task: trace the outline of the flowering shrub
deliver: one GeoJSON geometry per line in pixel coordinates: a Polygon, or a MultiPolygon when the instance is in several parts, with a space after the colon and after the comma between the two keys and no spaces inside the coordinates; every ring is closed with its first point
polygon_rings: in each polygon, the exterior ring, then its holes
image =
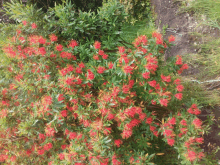
{"type": "MultiPolygon", "coordinates": [[[[173,75],[181,73],[188,66],[182,62],[181,56],[178,56],[171,61],[163,61],[164,50],[172,44],[163,39],[161,34],[154,32],[149,40],[144,34],[134,41],[132,50],[118,45],[117,52],[107,53],[102,49],[102,43],[96,41],[88,48],[87,61],[83,61],[85,57],[81,55],[82,47],[75,39],[60,44],[56,35],[40,36],[37,32],[37,24],[23,21],[23,25],[17,31],[15,36],[11,38],[11,44],[4,47],[4,52],[7,56],[6,60],[10,60],[10,64],[1,74],[2,80],[0,86],[1,93],[0,134],[0,162],[20,164],[73,164],[77,165],[98,164],[104,165],[111,164],[115,165],[124,164],[152,164],[156,153],[150,153],[150,143],[154,139],[162,139],[170,146],[177,150],[181,164],[187,164],[196,163],[205,157],[198,145],[203,143],[202,132],[204,128],[201,121],[195,116],[201,113],[196,104],[192,104],[187,111],[180,107],[178,111],[173,111],[169,105],[177,105],[176,103],[181,101],[184,88],[180,79],[175,79],[173,75]],[[170,114],[161,120],[158,116],[159,112],[151,110],[151,106],[170,109],[170,114]],[[32,31],[32,35],[27,35],[26,31],[32,31]]],[[[174,41],[175,37],[171,37],[170,41],[174,41]]]]}

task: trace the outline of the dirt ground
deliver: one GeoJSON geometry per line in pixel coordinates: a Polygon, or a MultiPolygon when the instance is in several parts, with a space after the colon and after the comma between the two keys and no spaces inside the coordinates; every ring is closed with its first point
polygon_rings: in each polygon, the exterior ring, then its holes
{"type": "MultiPolygon", "coordinates": [[[[198,26],[197,20],[190,14],[186,12],[180,12],[180,7],[181,3],[177,1],[167,0],[150,0],[153,5],[155,15],[156,14],[157,18],[155,23],[161,33],[163,31],[166,29],[166,34],[164,38],[168,39],[168,36],[173,35],[176,37],[175,45],[171,49],[166,52],[166,57],[174,56],[179,55],[193,54],[198,52],[199,50],[193,47],[195,40],[189,33],[194,32],[210,33],[214,36],[219,36],[219,31],[215,29],[209,29],[206,27],[202,27],[198,26]]],[[[218,118],[220,118],[220,107],[211,108],[205,107],[200,115],[197,116],[204,121],[207,119],[207,116],[214,115],[215,119],[214,123],[211,127],[210,134],[204,136],[204,142],[202,146],[205,152],[211,154],[216,146],[220,146],[220,137],[218,134],[220,131],[218,118]]],[[[191,75],[195,74],[199,71],[191,67],[182,75],[191,75]]],[[[216,159],[220,159],[220,151],[218,151],[216,155],[216,159]]]]}

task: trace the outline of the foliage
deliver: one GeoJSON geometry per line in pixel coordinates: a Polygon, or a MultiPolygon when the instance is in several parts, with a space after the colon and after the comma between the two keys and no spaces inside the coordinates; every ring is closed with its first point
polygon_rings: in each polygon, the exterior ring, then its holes
{"type": "Polygon", "coordinates": [[[128,15],[126,18],[128,22],[132,23],[133,24],[137,21],[144,20],[142,19],[147,19],[149,20],[151,12],[150,5],[150,0],[120,0],[120,4],[121,3],[125,6],[125,10],[128,15]]]}
{"type": "Polygon", "coordinates": [[[86,47],[75,40],[59,43],[57,36],[53,34],[46,36],[38,35],[37,24],[22,21],[23,25],[19,26],[9,45],[5,45],[4,50],[5,55],[3,61],[10,61],[9,65],[4,64],[0,71],[1,80],[0,89],[2,94],[0,98],[1,102],[0,128],[1,132],[1,152],[0,161],[4,163],[13,162],[17,164],[27,163],[32,164],[110,164],[151,164],[160,159],[156,158],[162,155],[167,145],[174,147],[178,156],[177,163],[186,164],[196,164],[205,156],[198,144],[203,143],[202,132],[209,126],[202,126],[202,122],[196,117],[200,112],[194,101],[185,106],[190,108],[177,108],[181,104],[183,87],[179,79],[175,79],[173,75],[181,72],[188,67],[179,56],[169,61],[163,61],[164,50],[176,39],[171,35],[168,42],[163,39],[161,34],[154,32],[150,38],[139,36],[133,43],[131,48],[119,46],[116,52],[107,53],[103,48],[99,40],[88,46],[87,59],[84,63],[83,49],[86,47]],[[176,109],[172,109],[175,104],[176,109]],[[165,148],[160,150],[161,146],[165,148]],[[162,141],[168,144],[163,144],[162,141]]]}

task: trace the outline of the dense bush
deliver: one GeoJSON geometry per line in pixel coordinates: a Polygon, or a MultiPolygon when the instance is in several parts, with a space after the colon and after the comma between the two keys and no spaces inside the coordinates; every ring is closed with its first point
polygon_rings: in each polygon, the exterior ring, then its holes
{"type": "Polygon", "coordinates": [[[44,36],[38,35],[37,29],[38,25],[34,23],[30,24],[24,20],[23,25],[18,28],[15,35],[11,39],[11,43],[4,47],[5,61],[11,61],[3,66],[1,72],[1,114],[0,119],[1,141],[1,150],[0,161],[5,163],[52,164],[150,164],[156,160],[157,148],[161,148],[159,141],[163,139],[169,146],[175,147],[179,160],[183,164],[197,163],[205,156],[198,145],[204,141],[201,135],[202,131],[207,129],[197,117],[200,112],[195,103],[187,110],[177,107],[181,103],[183,87],[179,79],[174,79],[173,74],[180,73],[187,68],[187,64],[183,64],[180,56],[169,62],[163,60],[164,51],[175,38],[171,35],[169,42],[165,41],[159,33],[154,32],[149,40],[144,36],[140,36],[135,40],[131,49],[120,46],[115,53],[107,54],[102,48],[102,44],[97,41],[88,47],[88,61],[84,63],[81,55],[82,45],[74,39],[61,44],[55,35],[44,36]],[[167,107],[170,114],[161,120],[160,111],[167,107]],[[177,110],[172,110],[172,105],[176,105],[177,110]],[[153,109],[152,106],[158,110],[153,109]]]}

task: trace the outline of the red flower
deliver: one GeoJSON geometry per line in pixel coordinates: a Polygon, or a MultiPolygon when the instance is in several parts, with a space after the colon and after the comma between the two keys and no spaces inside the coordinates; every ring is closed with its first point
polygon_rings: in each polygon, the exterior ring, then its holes
{"type": "Polygon", "coordinates": [[[44,145],[44,149],[48,151],[53,147],[52,143],[48,143],[44,145]]]}
{"type": "Polygon", "coordinates": [[[172,132],[172,130],[164,130],[163,135],[167,136],[171,136],[172,132]]]}
{"type": "Polygon", "coordinates": [[[182,93],[179,93],[175,94],[175,97],[180,100],[182,100],[182,93]]]}
{"type": "Polygon", "coordinates": [[[129,138],[132,134],[132,130],[130,130],[124,129],[122,133],[122,138],[125,139],[129,138]]]}
{"type": "Polygon", "coordinates": [[[168,103],[168,100],[166,99],[160,99],[160,103],[161,105],[166,107],[168,103]]]}
{"type": "Polygon", "coordinates": [[[99,60],[99,56],[97,55],[93,55],[93,59],[95,60],[99,60]]]}
{"type": "Polygon", "coordinates": [[[168,39],[170,41],[168,42],[172,42],[175,41],[175,37],[172,35],[170,35],[168,39]]]}
{"type": "Polygon", "coordinates": [[[100,74],[104,73],[105,69],[105,67],[99,66],[97,70],[98,73],[100,74]]]}
{"type": "Polygon", "coordinates": [[[178,85],[176,88],[178,92],[182,92],[184,88],[184,86],[182,85],[178,85]]]}
{"type": "Polygon", "coordinates": [[[111,61],[108,65],[109,69],[112,69],[114,65],[111,61]]]}
{"type": "Polygon", "coordinates": [[[63,153],[60,153],[59,156],[60,160],[66,159],[65,158],[65,157],[63,153]]]}
{"type": "Polygon", "coordinates": [[[27,22],[28,21],[22,21],[23,25],[26,26],[27,22]]]}
{"type": "Polygon", "coordinates": [[[194,151],[188,150],[187,156],[190,161],[194,161],[196,158],[196,153],[194,151]]]}
{"type": "Polygon", "coordinates": [[[123,89],[122,87],[123,93],[128,93],[130,89],[129,85],[123,85],[123,89]]]}
{"type": "Polygon", "coordinates": [[[150,78],[149,74],[150,76],[150,72],[146,72],[142,74],[143,78],[148,79],[150,78]]]}
{"type": "Polygon", "coordinates": [[[63,94],[59,94],[58,99],[58,101],[61,101],[65,99],[63,96],[63,94]]]}
{"type": "Polygon", "coordinates": [[[40,133],[39,135],[39,139],[45,140],[46,136],[45,138],[45,135],[40,133]]]}
{"type": "Polygon", "coordinates": [[[176,118],[174,117],[168,121],[169,124],[174,125],[176,124],[176,118]]]}
{"type": "Polygon", "coordinates": [[[122,140],[118,139],[114,141],[114,142],[117,147],[121,147],[119,146],[124,142],[122,140]]]}
{"type": "Polygon", "coordinates": [[[36,29],[37,27],[38,26],[34,23],[31,24],[32,28],[32,29],[36,29]]]}
{"type": "Polygon", "coordinates": [[[200,119],[197,118],[193,120],[193,124],[194,124],[196,128],[201,128],[202,122],[200,119]]]}
{"type": "Polygon", "coordinates": [[[97,41],[95,41],[94,45],[95,49],[100,49],[101,47],[101,43],[97,41]]]}
{"type": "Polygon", "coordinates": [[[69,135],[69,139],[75,139],[77,137],[77,133],[75,132],[70,132],[69,135]]]}
{"type": "Polygon", "coordinates": [[[48,37],[50,37],[50,41],[54,42],[57,41],[58,38],[57,37],[55,34],[52,34],[48,37]]]}
{"type": "Polygon", "coordinates": [[[80,68],[85,68],[84,62],[83,64],[82,61],[79,65],[80,68]]]}
{"type": "Polygon", "coordinates": [[[63,110],[62,112],[61,110],[61,114],[63,117],[67,117],[67,110],[63,110]]]}
{"type": "Polygon", "coordinates": [[[153,87],[155,87],[157,82],[155,81],[157,80],[151,80],[153,81],[149,81],[148,84],[153,87]]]}
{"type": "Polygon", "coordinates": [[[175,142],[175,140],[173,139],[167,139],[167,143],[171,146],[173,146],[175,142]]]}
{"type": "Polygon", "coordinates": [[[76,40],[71,40],[70,45],[69,43],[69,47],[70,47],[74,49],[75,46],[78,46],[78,44],[76,40]]]}
{"type": "Polygon", "coordinates": [[[161,79],[166,82],[171,82],[171,76],[164,76],[162,73],[161,75],[161,79]]]}
{"type": "Polygon", "coordinates": [[[38,153],[38,155],[43,155],[45,151],[43,150],[45,149],[42,149],[37,151],[38,153]]]}
{"type": "Polygon", "coordinates": [[[182,57],[178,55],[176,57],[177,59],[175,64],[178,65],[182,65],[183,64],[182,61],[182,57]]]}
{"type": "Polygon", "coordinates": [[[92,80],[94,79],[94,74],[90,71],[89,73],[88,71],[87,78],[87,79],[92,80]]]}
{"type": "Polygon", "coordinates": [[[204,140],[202,137],[201,138],[197,138],[195,139],[197,143],[198,143],[202,144],[204,140]]]}
{"type": "Polygon", "coordinates": [[[58,51],[62,51],[63,50],[63,46],[60,44],[59,43],[56,47],[57,52],[58,51]]]}
{"type": "Polygon", "coordinates": [[[154,119],[150,117],[146,119],[146,123],[149,124],[151,124],[153,120],[154,119]]]}
{"type": "Polygon", "coordinates": [[[182,119],[184,120],[181,120],[180,124],[184,126],[187,126],[187,124],[186,120],[182,119]]]}
{"type": "Polygon", "coordinates": [[[127,66],[123,66],[125,67],[123,68],[125,73],[128,74],[126,73],[132,74],[132,70],[133,70],[131,66],[125,65],[127,66]]]}
{"type": "Polygon", "coordinates": [[[43,57],[46,53],[46,51],[45,47],[40,47],[39,50],[40,53],[43,57]]]}
{"type": "Polygon", "coordinates": [[[125,52],[125,48],[122,46],[120,47],[118,47],[119,53],[123,54],[125,52]]]}

